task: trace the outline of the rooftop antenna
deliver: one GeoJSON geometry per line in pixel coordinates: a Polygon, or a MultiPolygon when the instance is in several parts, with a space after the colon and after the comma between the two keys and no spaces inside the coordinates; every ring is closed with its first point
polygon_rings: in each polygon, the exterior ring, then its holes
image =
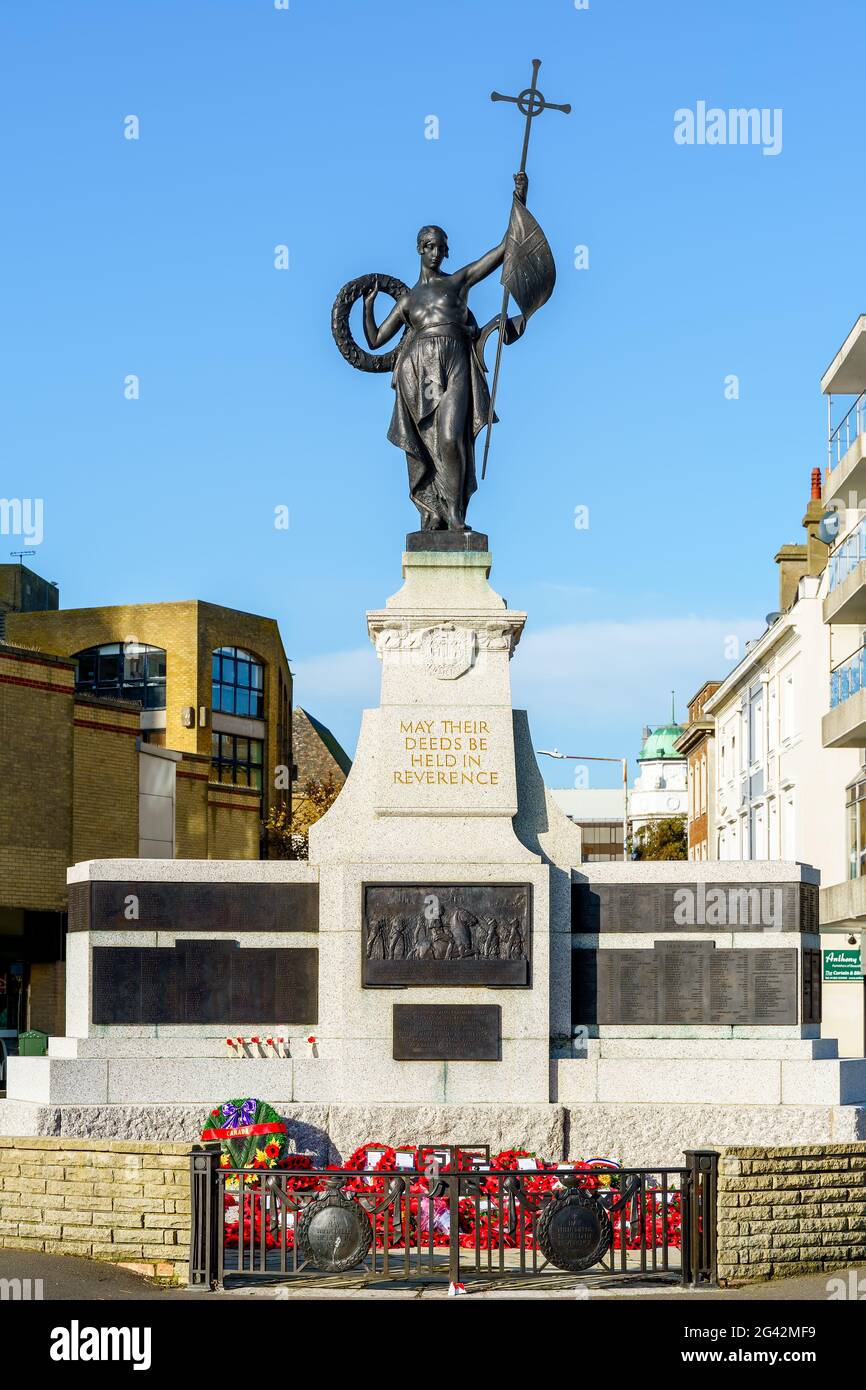
{"type": "Polygon", "coordinates": [[[23,568],[23,557],[28,556],[32,556],[37,553],[35,549],[25,549],[21,550],[14,550],[9,553],[14,557],[18,557],[20,566],[23,568]]]}
{"type": "Polygon", "coordinates": [[[676,724],[675,707],[675,693],[672,689],[671,694],[671,720],[672,724],[676,724]]]}

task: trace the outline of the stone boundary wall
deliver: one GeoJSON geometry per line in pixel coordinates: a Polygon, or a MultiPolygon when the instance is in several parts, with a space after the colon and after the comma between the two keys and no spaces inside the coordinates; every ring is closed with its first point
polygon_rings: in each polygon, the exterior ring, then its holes
{"type": "Polygon", "coordinates": [[[143,1274],[185,1282],[188,1272],[190,1221],[189,1143],[129,1142],[59,1138],[21,1138],[0,1136],[0,1247],[88,1257],[116,1262],[143,1274]]]}
{"type": "Polygon", "coordinates": [[[718,1275],[720,1283],[743,1282],[820,1272],[866,1262],[866,1141],[847,1144],[785,1147],[733,1147],[720,1149],[718,1188],[718,1275]]]}

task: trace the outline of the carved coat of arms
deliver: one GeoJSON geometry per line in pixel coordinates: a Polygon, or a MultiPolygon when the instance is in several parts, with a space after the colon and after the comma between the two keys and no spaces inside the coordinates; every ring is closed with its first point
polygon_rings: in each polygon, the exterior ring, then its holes
{"type": "Polygon", "coordinates": [[[465,673],[471,666],[475,657],[476,639],[473,629],[459,628],[452,624],[441,624],[426,631],[422,636],[421,653],[428,673],[439,679],[455,679],[465,673]]]}

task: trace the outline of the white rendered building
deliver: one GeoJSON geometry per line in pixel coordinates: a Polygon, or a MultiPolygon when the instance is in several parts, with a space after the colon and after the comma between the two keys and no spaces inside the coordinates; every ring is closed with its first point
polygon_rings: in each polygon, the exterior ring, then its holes
{"type": "Polygon", "coordinates": [[[821,576],[803,575],[798,581],[795,600],[747,649],[741,661],[706,704],[706,712],[716,720],[715,846],[711,853],[720,860],[776,860],[808,862],[820,870],[823,884],[845,878],[845,787],[856,774],[860,759],[855,749],[830,754],[822,744],[822,717],[829,708],[830,639],[821,608],[828,577],[826,569],[821,576]]]}

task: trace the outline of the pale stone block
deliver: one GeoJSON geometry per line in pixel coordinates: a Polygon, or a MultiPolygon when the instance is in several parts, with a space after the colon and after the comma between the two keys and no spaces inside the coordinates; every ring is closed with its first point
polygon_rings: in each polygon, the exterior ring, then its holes
{"type": "Polygon", "coordinates": [[[598,1072],[598,1063],[596,1058],[588,1056],[581,1058],[560,1058],[550,1062],[552,1076],[551,1095],[554,1100],[565,1105],[594,1102],[597,1098],[598,1072]]]}
{"type": "Polygon", "coordinates": [[[606,1059],[617,1060],[635,1059],[651,1062],[657,1059],[703,1059],[732,1061],[761,1060],[797,1061],[830,1060],[837,1058],[838,1046],[834,1039],[760,1039],[727,1038],[715,1040],[700,1038],[665,1038],[649,1039],[611,1038],[606,1035],[597,1041],[600,1056],[606,1059]]]}
{"type": "Polygon", "coordinates": [[[160,1028],[143,1028],[133,1034],[118,1035],[114,1028],[88,1038],[50,1038],[49,1043],[49,1057],[116,1059],[162,1059],[207,1058],[235,1061],[239,1064],[246,1060],[272,1060],[272,1051],[264,1044],[267,1037],[283,1037],[284,1047],[292,1059],[306,1055],[308,1050],[306,1039],[313,1028],[302,1034],[278,1027],[255,1026],[242,1033],[232,1028],[229,1037],[245,1036],[249,1056],[239,1058],[228,1046],[224,1029],[217,1032],[192,1026],[179,1027],[168,1035],[161,1025],[160,1028]],[[249,1040],[254,1033],[261,1038],[261,1046],[258,1050],[249,1040]]]}
{"type": "Polygon", "coordinates": [[[324,1057],[312,1058],[299,1057],[293,1064],[293,1091],[292,1098],[295,1103],[314,1103],[327,1104],[340,1101],[347,1091],[343,1062],[341,1058],[328,1059],[324,1057]]]}
{"type": "Polygon", "coordinates": [[[114,1060],[106,1064],[74,1062],[68,1066],[108,1066],[108,1092],[105,1098],[111,1102],[123,1105],[188,1102],[214,1105],[231,1097],[253,1095],[268,1099],[275,1096],[292,1094],[293,1061],[289,1060],[254,1060],[238,1061],[201,1058],[180,1060],[155,1059],[146,1066],[135,1060],[114,1060]]]}
{"type": "Polygon", "coordinates": [[[317,882],[318,868],[305,861],[271,860],[265,861],[168,859],[143,861],[137,858],[81,861],[67,869],[67,884],[100,880],[114,881],[235,882],[317,882]]]}
{"type": "Polygon", "coordinates": [[[9,1101],[23,1100],[52,1105],[80,1102],[97,1103],[108,1099],[108,1064],[104,1061],[87,1061],[56,1059],[44,1057],[12,1057],[8,1058],[7,1096],[9,1101]]]}
{"type": "Polygon", "coordinates": [[[756,1039],[765,1038],[788,1039],[818,1039],[820,1035],[820,1024],[800,1024],[785,1026],[747,1026],[737,1025],[732,1028],[732,1037],[737,1038],[749,1038],[756,1039]]]}
{"type": "Polygon", "coordinates": [[[49,1120],[53,1112],[48,1111],[37,1102],[24,1102],[8,1099],[0,1099],[0,1136],[31,1136],[47,1132],[42,1126],[49,1120]]]}
{"type": "Polygon", "coordinates": [[[793,1104],[840,1105],[854,1105],[866,1103],[866,1059],[846,1059],[816,1063],[805,1061],[783,1061],[781,1065],[783,1102],[793,1104]]]}
{"type": "Polygon", "coordinates": [[[598,1097],[601,1102],[756,1104],[778,1103],[781,1099],[780,1062],[754,1060],[747,1067],[738,1061],[717,1061],[659,1060],[651,1065],[633,1060],[618,1061],[601,1058],[598,1064],[598,1097]]]}
{"type": "Polygon", "coordinates": [[[490,1103],[545,1103],[549,1101],[549,1049],[547,1039],[535,1042],[503,1038],[501,1060],[497,1062],[460,1062],[450,1061],[443,1064],[445,1071],[445,1092],[443,1097],[448,1104],[467,1104],[481,1100],[490,1103]]]}
{"type": "Polygon", "coordinates": [[[68,1035],[86,1037],[90,1029],[90,933],[80,932],[71,932],[66,935],[65,998],[65,1024],[68,1035]]]}
{"type": "Polygon", "coordinates": [[[442,1103],[445,1099],[446,1063],[434,1061],[419,1062],[395,1061],[391,1055],[391,1045],[373,1039],[368,1042],[347,1041],[344,1046],[345,1094],[351,1094],[353,1101],[371,1103],[442,1103]]]}

